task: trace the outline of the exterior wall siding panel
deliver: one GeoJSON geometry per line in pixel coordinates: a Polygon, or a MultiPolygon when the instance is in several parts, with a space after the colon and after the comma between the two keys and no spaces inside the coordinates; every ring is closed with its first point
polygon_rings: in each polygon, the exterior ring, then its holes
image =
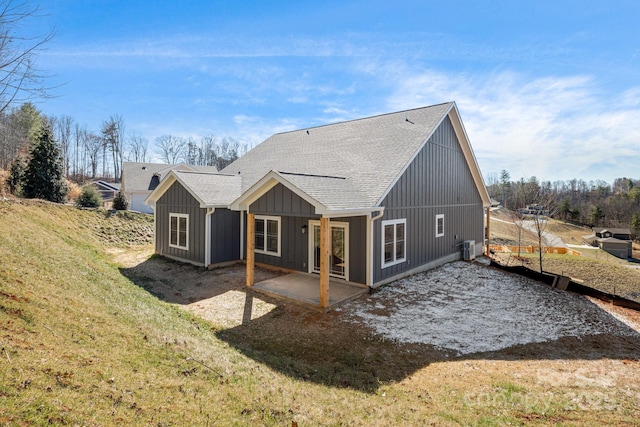
{"type": "Polygon", "coordinates": [[[156,253],[163,255],[188,261],[194,263],[204,265],[205,261],[205,225],[206,209],[200,208],[198,201],[181,185],[175,181],[156,203],[156,253]],[[188,239],[189,239],[188,250],[173,248],[169,246],[169,213],[189,214],[188,239]]]}
{"type": "MultiPolygon", "coordinates": [[[[303,235],[301,230],[304,225],[308,226],[310,220],[318,220],[321,216],[315,214],[315,208],[306,201],[283,185],[278,184],[257,200],[250,207],[250,212],[260,215],[281,216],[281,257],[258,253],[254,254],[256,262],[304,272],[309,271],[309,247],[310,229],[303,235]]],[[[366,217],[339,218],[334,221],[349,223],[349,279],[354,282],[361,283],[366,283],[366,217]]],[[[244,247],[246,253],[246,243],[244,247]]]]}
{"type": "Polygon", "coordinates": [[[439,259],[462,252],[462,245],[465,240],[475,240],[482,243],[484,236],[484,213],[481,197],[476,187],[451,123],[447,116],[385,198],[381,204],[385,209],[383,220],[406,218],[406,261],[386,268],[382,268],[382,230],[381,221],[376,221],[373,234],[374,250],[374,283],[393,277],[439,259]],[[443,213],[445,232],[443,237],[436,237],[436,217],[443,213]]]}
{"type": "MultiPolygon", "coordinates": [[[[259,253],[254,254],[256,262],[298,271],[309,272],[309,240],[312,236],[309,230],[303,235],[301,230],[304,224],[308,226],[309,220],[317,220],[317,217],[305,217],[281,216],[281,256],[276,256],[259,253]]],[[[335,219],[336,222],[349,222],[349,281],[366,284],[366,253],[364,246],[366,239],[366,217],[360,216],[359,217],[339,218],[335,219]]]]}
{"type": "Polygon", "coordinates": [[[278,184],[250,205],[250,211],[255,214],[272,215],[302,216],[318,218],[321,216],[315,214],[315,208],[310,204],[299,196],[281,184],[278,184]]]}
{"type": "Polygon", "coordinates": [[[211,264],[238,260],[240,248],[240,212],[227,209],[217,208],[211,216],[211,264]]]}

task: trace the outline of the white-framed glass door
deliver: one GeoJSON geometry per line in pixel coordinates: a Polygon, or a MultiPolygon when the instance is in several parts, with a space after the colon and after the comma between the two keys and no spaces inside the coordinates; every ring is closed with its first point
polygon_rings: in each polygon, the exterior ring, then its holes
{"type": "MultiPolygon", "coordinates": [[[[348,280],[349,264],[348,254],[349,252],[349,223],[335,222],[331,221],[330,224],[331,229],[330,233],[331,237],[330,260],[329,272],[331,276],[348,280]]],[[[309,223],[310,236],[309,234],[309,273],[320,273],[320,221],[311,220],[309,223]]]]}

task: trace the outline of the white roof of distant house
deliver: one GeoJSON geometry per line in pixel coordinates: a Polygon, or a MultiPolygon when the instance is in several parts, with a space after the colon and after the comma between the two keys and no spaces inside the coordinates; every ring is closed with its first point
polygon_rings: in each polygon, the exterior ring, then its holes
{"type": "Polygon", "coordinates": [[[183,163],[177,164],[149,163],[127,162],[123,162],[123,190],[129,192],[145,192],[152,191],[167,174],[172,170],[180,170],[208,172],[217,172],[216,166],[201,166],[187,165],[183,163]]]}

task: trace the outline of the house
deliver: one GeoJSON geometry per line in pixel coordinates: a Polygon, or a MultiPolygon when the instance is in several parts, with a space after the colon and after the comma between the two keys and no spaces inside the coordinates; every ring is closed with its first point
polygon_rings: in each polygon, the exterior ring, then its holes
{"type": "Polygon", "coordinates": [[[631,241],[631,230],[628,228],[592,228],[593,232],[596,237],[601,238],[613,238],[621,240],[626,240],[631,241]]]}
{"type": "Polygon", "coordinates": [[[619,258],[626,259],[633,257],[632,250],[631,230],[627,228],[593,228],[593,235],[583,236],[585,243],[599,248],[619,258]]]}
{"type": "Polygon", "coordinates": [[[120,183],[111,183],[99,180],[92,183],[92,184],[100,194],[103,201],[106,202],[112,202],[116,195],[120,190],[120,183]]]}
{"type": "Polygon", "coordinates": [[[544,217],[549,216],[549,210],[543,206],[538,204],[531,204],[524,208],[519,208],[517,212],[524,216],[542,216],[544,217]]]}
{"type": "Polygon", "coordinates": [[[481,253],[485,237],[484,210],[490,206],[490,200],[456,105],[452,102],[437,105],[283,133],[275,134],[217,174],[192,173],[176,170],[169,172],[165,180],[146,200],[154,208],[156,220],[156,253],[204,266],[234,260],[245,260],[247,267],[247,285],[253,285],[253,270],[256,263],[292,271],[318,274],[321,306],[327,307],[329,278],[334,278],[372,288],[462,257],[463,249],[481,253]]]}
{"type": "Polygon", "coordinates": [[[187,165],[183,163],[177,164],[145,163],[129,162],[123,162],[122,171],[122,180],[121,185],[122,191],[129,201],[129,210],[152,214],[153,210],[143,202],[166,176],[172,170],[206,171],[213,172],[217,171],[216,167],[187,165]]]}

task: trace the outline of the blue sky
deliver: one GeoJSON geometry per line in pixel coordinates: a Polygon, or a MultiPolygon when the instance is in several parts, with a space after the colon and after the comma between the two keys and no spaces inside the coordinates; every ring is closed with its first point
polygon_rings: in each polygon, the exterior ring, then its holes
{"type": "Polygon", "coordinates": [[[65,114],[97,131],[102,121],[117,113],[123,116],[127,132],[139,132],[151,141],[163,134],[199,137],[206,134],[231,137],[254,146],[274,133],[456,100],[484,176],[506,169],[514,179],[536,175],[540,180],[580,179],[613,181],[615,177],[640,177],[640,4],[634,1],[410,1],[170,1],[50,0],[40,5],[45,15],[37,20],[41,28],[55,27],[57,36],[38,60],[38,66],[52,74],[56,97],[37,104],[44,113],[57,116],[65,114]]]}

